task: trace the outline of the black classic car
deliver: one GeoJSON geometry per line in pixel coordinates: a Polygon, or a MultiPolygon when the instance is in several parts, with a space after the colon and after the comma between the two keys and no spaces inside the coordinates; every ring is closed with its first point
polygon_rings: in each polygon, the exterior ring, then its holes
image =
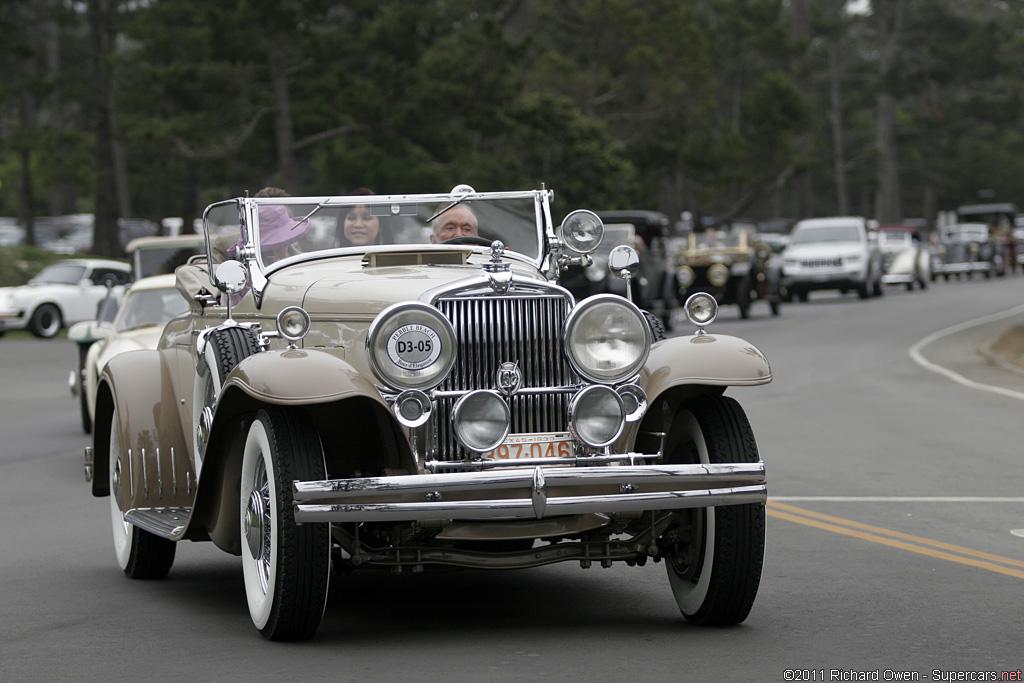
{"type": "Polygon", "coordinates": [[[592,264],[588,266],[570,266],[560,277],[560,282],[578,298],[604,293],[625,294],[625,282],[609,273],[607,266],[608,256],[613,248],[624,245],[635,248],[640,256],[640,271],[631,282],[633,302],[659,319],[667,330],[672,330],[672,315],[680,303],[676,295],[674,279],[674,265],[668,244],[671,234],[671,222],[664,213],[646,210],[596,211],[605,224],[605,234],[601,244],[592,256],[592,264]]]}

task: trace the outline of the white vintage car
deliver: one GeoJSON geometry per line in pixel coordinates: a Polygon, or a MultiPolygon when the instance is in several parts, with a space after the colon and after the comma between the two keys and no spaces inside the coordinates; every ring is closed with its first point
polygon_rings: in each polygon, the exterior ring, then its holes
{"type": "Polygon", "coordinates": [[[95,395],[100,371],[112,357],[124,351],[156,348],[164,325],[172,318],[188,311],[188,302],[175,286],[176,278],[172,273],[140,279],[131,284],[114,317],[79,322],[69,328],[67,337],[79,346],[79,361],[76,369],[71,371],[68,382],[72,396],[78,399],[83,430],[91,434],[95,403],[95,395]]]}
{"type": "Polygon", "coordinates": [[[64,327],[83,320],[96,319],[98,303],[107,295],[108,284],[120,289],[130,280],[131,268],[127,263],[103,259],[67,259],[48,265],[24,286],[0,288],[0,336],[8,330],[27,329],[36,337],[51,338],[57,335],[64,327]]]}
{"type": "Polygon", "coordinates": [[[891,225],[880,227],[877,232],[879,245],[883,256],[884,268],[883,283],[889,285],[904,285],[909,292],[916,286],[921,289],[927,289],[929,282],[933,280],[931,254],[920,239],[916,227],[891,225]]]}
{"type": "MultiPolygon", "coordinates": [[[[107,496],[118,566],[131,578],[161,578],[171,570],[178,541],[207,541],[241,558],[246,604],[255,627],[269,640],[312,638],[325,610],[329,573],[365,569],[414,572],[456,568],[504,570],[571,561],[584,567],[662,563],[678,608],[691,623],[735,624],[747,618],[759,587],[765,543],[765,473],[750,424],[728,388],[760,386],[773,379],[767,358],[748,340],[707,332],[718,311],[713,296],[697,293],[683,306],[694,333],[665,339],[657,320],[620,295],[600,294],[577,301],[557,280],[563,267],[586,264],[602,239],[603,223],[593,212],[576,210],[554,223],[551,190],[480,192],[460,185],[448,193],[416,195],[237,198],[210,205],[203,214],[208,254],[177,269],[176,286],[189,297],[190,312],[169,321],[155,347],[118,353],[102,369],[96,394],[95,429],[84,463],[94,496],[107,496]]],[[[609,268],[628,279],[640,266],[635,250],[622,245],[609,254],[609,268]]]]}

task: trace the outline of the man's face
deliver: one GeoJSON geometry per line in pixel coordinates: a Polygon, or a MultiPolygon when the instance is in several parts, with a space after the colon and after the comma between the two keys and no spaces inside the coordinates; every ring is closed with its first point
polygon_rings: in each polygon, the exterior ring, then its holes
{"type": "Polygon", "coordinates": [[[437,218],[435,231],[431,238],[434,243],[439,243],[456,237],[471,236],[477,236],[477,219],[474,213],[467,207],[463,205],[457,205],[447,211],[437,218]]]}

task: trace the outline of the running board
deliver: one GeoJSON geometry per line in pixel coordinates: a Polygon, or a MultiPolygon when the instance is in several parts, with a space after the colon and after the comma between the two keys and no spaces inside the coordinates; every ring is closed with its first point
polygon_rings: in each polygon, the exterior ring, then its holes
{"type": "Polygon", "coordinates": [[[125,521],[138,528],[160,537],[176,541],[181,540],[185,531],[192,511],[192,507],[159,507],[157,508],[134,508],[124,515],[125,521]]]}

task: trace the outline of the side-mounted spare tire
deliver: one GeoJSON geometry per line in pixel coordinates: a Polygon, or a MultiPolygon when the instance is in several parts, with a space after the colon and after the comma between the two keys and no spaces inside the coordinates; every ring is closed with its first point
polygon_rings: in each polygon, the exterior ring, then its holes
{"type": "Polygon", "coordinates": [[[197,461],[197,465],[201,465],[209,435],[214,410],[225,380],[230,373],[243,359],[260,351],[257,335],[251,328],[239,326],[231,326],[212,329],[207,335],[202,357],[197,364],[197,377],[194,385],[193,408],[193,436],[197,461]]]}

